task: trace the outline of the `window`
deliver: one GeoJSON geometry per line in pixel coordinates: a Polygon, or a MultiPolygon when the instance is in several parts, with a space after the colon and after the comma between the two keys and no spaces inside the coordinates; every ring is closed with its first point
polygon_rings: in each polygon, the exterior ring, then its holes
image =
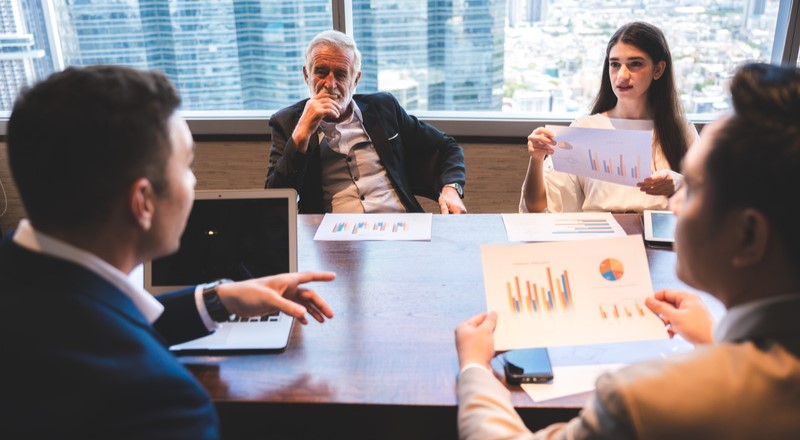
{"type": "Polygon", "coordinates": [[[665,32],[673,54],[676,76],[685,110],[690,113],[718,113],[727,109],[726,83],[740,63],[750,60],[770,61],[780,0],[700,1],[557,0],[367,1],[353,0],[354,33],[368,60],[363,70],[367,80],[360,90],[389,90],[402,99],[410,91],[418,98],[403,102],[409,109],[458,111],[468,110],[572,114],[586,112],[598,88],[608,39],[619,26],[629,21],[640,20],[656,24],[665,32]]]}
{"type": "Polygon", "coordinates": [[[0,35],[5,32],[27,36],[32,41],[14,42],[0,41],[4,54],[12,48],[19,51],[6,63],[19,67],[20,75],[5,78],[0,110],[10,110],[15,93],[22,85],[45,77],[52,72],[71,65],[120,64],[143,69],[155,69],[165,72],[179,88],[186,110],[261,110],[276,109],[308,96],[300,73],[306,44],[316,33],[333,27],[330,0],[270,0],[186,1],[166,0],[66,1],[0,0],[4,20],[0,35]]]}
{"type": "Polygon", "coordinates": [[[449,118],[494,119],[502,117],[570,118],[587,111],[599,83],[606,42],[618,25],[635,20],[653,22],[664,31],[671,47],[682,101],[688,114],[713,114],[727,110],[726,83],[740,63],[751,60],[770,61],[777,34],[789,41],[800,40],[799,29],[784,29],[791,20],[779,20],[780,14],[799,14],[789,0],[334,0],[199,0],[190,2],[175,0],[0,0],[0,112],[9,113],[18,89],[69,65],[111,63],[164,71],[172,79],[183,96],[185,110],[203,110],[205,119],[219,120],[226,111],[253,110],[261,117],[260,130],[266,129],[262,119],[275,110],[308,96],[300,69],[306,44],[317,32],[334,27],[334,16],[343,9],[364,57],[359,92],[390,91],[410,110],[427,116],[447,112],[449,118]]]}

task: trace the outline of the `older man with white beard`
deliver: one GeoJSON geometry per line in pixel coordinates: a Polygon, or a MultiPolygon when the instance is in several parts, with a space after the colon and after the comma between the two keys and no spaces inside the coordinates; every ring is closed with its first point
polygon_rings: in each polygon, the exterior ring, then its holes
{"type": "Polygon", "coordinates": [[[311,97],[279,111],[271,117],[272,141],[266,183],[266,188],[294,188],[299,193],[299,209],[301,213],[345,212],[349,213],[398,212],[424,212],[412,191],[411,177],[422,158],[433,157],[438,149],[437,187],[440,191],[438,200],[441,213],[464,213],[463,188],[466,179],[463,150],[455,140],[406,112],[390,93],[353,95],[360,78],[361,55],[353,39],[339,31],[326,31],[317,35],[308,45],[303,73],[311,97]]]}

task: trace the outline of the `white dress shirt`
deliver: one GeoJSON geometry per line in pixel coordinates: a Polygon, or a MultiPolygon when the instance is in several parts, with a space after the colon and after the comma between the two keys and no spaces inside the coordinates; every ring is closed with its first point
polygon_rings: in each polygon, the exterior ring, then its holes
{"type": "Polygon", "coordinates": [[[352,112],[348,119],[339,123],[321,122],[319,134],[324,208],[326,212],[359,213],[392,212],[406,212],[405,208],[390,181],[386,170],[363,124],[362,114],[355,102],[351,101],[352,112]]]}
{"type": "MultiPolygon", "coordinates": [[[[653,196],[640,191],[638,187],[633,187],[557,171],[553,167],[552,156],[548,156],[544,159],[543,170],[547,199],[547,212],[579,212],[583,211],[624,212],[641,212],[645,210],[664,210],[668,208],[668,198],[664,196],[653,196]]],[[[654,127],[653,120],[635,120],[610,118],[601,114],[580,117],[570,125],[570,127],[652,131],[654,127]]],[[[653,175],[671,175],[677,189],[684,177],[671,169],[659,143],[654,141],[652,145],[652,161],[650,170],[653,175]]],[[[690,147],[699,137],[693,124],[688,123],[687,142],[690,147]]],[[[519,208],[520,213],[528,213],[526,203],[523,185],[519,208]]]]}

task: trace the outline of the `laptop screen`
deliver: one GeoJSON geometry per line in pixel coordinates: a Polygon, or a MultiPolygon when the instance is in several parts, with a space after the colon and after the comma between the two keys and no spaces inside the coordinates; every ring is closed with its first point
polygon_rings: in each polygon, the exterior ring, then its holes
{"type": "Polygon", "coordinates": [[[296,216],[294,192],[282,190],[249,190],[245,191],[218,191],[214,192],[198,191],[185,230],[180,239],[180,248],[176,253],[153,261],[145,271],[145,288],[154,294],[224,278],[236,281],[288,272],[296,270],[296,216]]]}

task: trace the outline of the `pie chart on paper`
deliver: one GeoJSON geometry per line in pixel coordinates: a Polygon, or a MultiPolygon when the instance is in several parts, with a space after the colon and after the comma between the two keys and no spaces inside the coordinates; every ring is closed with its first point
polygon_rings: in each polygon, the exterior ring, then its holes
{"type": "Polygon", "coordinates": [[[600,263],[599,270],[601,275],[606,279],[610,281],[617,281],[622,277],[624,273],[624,269],[623,265],[619,260],[612,258],[607,258],[600,263]]]}

